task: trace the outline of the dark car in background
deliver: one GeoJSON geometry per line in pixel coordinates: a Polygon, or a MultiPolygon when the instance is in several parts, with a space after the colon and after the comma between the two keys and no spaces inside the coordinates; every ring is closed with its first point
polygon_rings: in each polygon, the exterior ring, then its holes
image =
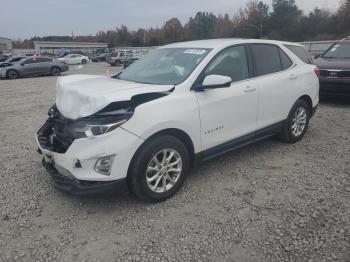
{"type": "Polygon", "coordinates": [[[0,62],[4,62],[5,61],[12,56],[9,55],[7,54],[0,54],[0,62]]]}
{"type": "Polygon", "coordinates": [[[320,96],[335,96],[346,97],[350,98],[350,38],[347,38],[338,42],[333,45],[327,50],[319,57],[315,60],[315,64],[317,65],[320,70],[320,96]]]}
{"type": "Polygon", "coordinates": [[[91,60],[94,62],[106,62],[106,59],[108,59],[107,57],[111,55],[108,53],[104,53],[91,57],[91,60]]]}
{"type": "Polygon", "coordinates": [[[28,76],[47,75],[51,75],[58,76],[62,72],[68,71],[69,68],[67,64],[62,63],[48,57],[36,56],[26,58],[12,64],[11,66],[0,68],[0,78],[15,79],[19,77],[28,76]]]}
{"type": "Polygon", "coordinates": [[[0,68],[3,67],[11,66],[12,64],[21,60],[25,58],[24,56],[18,56],[14,57],[11,57],[4,61],[5,62],[0,62],[0,68]]]}

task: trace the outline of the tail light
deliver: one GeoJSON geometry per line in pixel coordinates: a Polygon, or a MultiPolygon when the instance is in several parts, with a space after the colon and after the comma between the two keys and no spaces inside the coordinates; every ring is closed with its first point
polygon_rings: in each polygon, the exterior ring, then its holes
{"type": "Polygon", "coordinates": [[[318,79],[320,77],[321,71],[319,68],[315,68],[315,71],[314,69],[316,76],[317,74],[318,79]]]}

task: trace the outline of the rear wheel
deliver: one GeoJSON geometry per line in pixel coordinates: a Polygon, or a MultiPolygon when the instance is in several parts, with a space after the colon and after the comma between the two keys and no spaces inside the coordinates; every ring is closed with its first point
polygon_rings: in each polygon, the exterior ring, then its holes
{"type": "Polygon", "coordinates": [[[290,112],[285,126],[281,135],[282,140],[288,143],[295,143],[301,140],[304,136],[307,130],[310,118],[311,113],[311,109],[309,105],[303,100],[298,100],[293,106],[290,112]]]}
{"type": "Polygon", "coordinates": [[[56,76],[60,75],[61,71],[60,68],[56,67],[53,67],[51,70],[51,75],[56,76]]]}
{"type": "Polygon", "coordinates": [[[138,197],[143,200],[155,202],[162,201],[170,197],[177,192],[184,182],[187,171],[189,167],[189,154],[185,145],[178,139],[172,136],[166,135],[154,138],[146,142],[136,154],[131,165],[128,176],[129,186],[131,187],[131,191],[138,197]]]}
{"type": "Polygon", "coordinates": [[[17,79],[19,76],[18,72],[15,70],[11,69],[7,71],[6,75],[7,79],[17,79]]]}

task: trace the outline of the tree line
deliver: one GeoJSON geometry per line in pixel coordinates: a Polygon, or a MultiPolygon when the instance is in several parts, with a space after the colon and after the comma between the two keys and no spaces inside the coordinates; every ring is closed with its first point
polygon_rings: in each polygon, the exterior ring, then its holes
{"type": "Polygon", "coordinates": [[[101,42],[108,43],[110,47],[127,46],[156,46],[176,42],[202,39],[235,37],[238,38],[261,38],[290,41],[303,41],[332,40],[350,36],[350,0],[343,0],[340,7],[334,12],[316,7],[311,13],[305,14],[297,5],[294,0],[273,0],[271,9],[264,1],[251,0],[245,6],[232,16],[225,14],[217,16],[209,12],[198,12],[183,25],[177,17],[169,19],[161,28],[141,28],[137,30],[130,30],[124,25],[113,30],[101,31],[97,32],[96,35],[82,36],[57,36],[35,37],[28,39],[14,41],[14,48],[33,48],[33,41],[66,41],[89,42],[101,42]]]}

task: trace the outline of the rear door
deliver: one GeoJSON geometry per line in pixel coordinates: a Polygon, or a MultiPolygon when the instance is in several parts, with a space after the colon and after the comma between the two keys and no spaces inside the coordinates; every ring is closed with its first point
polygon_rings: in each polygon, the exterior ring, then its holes
{"type": "Polygon", "coordinates": [[[38,74],[49,74],[51,69],[51,64],[53,60],[51,58],[43,57],[38,57],[35,63],[36,65],[38,74]]]}
{"type": "Polygon", "coordinates": [[[294,104],[296,92],[295,87],[298,83],[298,75],[293,73],[294,66],[292,61],[279,46],[270,44],[251,44],[249,45],[254,61],[254,74],[259,83],[259,98],[257,122],[257,129],[265,128],[280,122],[286,119],[293,104],[294,104]]]}

